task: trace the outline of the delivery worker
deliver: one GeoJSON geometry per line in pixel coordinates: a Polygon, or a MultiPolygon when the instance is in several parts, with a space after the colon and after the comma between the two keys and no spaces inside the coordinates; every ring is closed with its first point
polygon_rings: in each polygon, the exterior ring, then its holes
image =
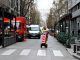
{"type": "Polygon", "coordinates": [[[43,34],[46,34],[46,43],[48,39],[48,29],[45,27],[43,27],[43,34]]]}
{"type": "Polygon", "coordinates": [[[42,38],[41,49],[43,45],[44,46],[46,47],[44,48],[47,48],[47,44],[48,36],[48,30],[44,27],[42,31],[43,31],[42,38]],[[43,37],[44,36],[46,37],[43,37]]]}

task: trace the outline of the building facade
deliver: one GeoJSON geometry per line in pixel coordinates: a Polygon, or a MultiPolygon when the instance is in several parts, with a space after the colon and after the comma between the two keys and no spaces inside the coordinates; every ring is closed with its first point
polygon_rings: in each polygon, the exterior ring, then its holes
{"type": "MultiPolygon", "coordinates": [[[[3,47],[9,46],[10,45],[16,43],[16,37],[15,32],[11,32],[12,27],[11,22],[11,21],[14,17],[18,16],[18,12],[17,14],[18,10],[18,3],[17,5],[18,1],[19,0],[0,0],[0,34],[1,32],[0,37],[0,45],[3,47]],[[8,34],[6,35],[6,30],[8,34]],[[4,21],[7,20],[7,22],[4,21]],[[9,27],[9,29],[6,28],[9,27]],[[7,37],[6,39],[5,36],[6,37],[7,37]],[[9,38],[8,40],[7,38],[8,38],[9,38]],[[7,23],[7,24],[6,25],[6,23],[7,23]],[[8,24],[9,24],[9,25],[8,26],[8,24]],[[8,30],[9,30],[9,31],[8,32],[8,30]],[[11,37],[12,36],[14,37],[11,37]],[[6,43],[5,44],[5,42],[6,42],[6,43]]],[[[16,30],[16,29],[17,28],[13,29],[16,30]]]]}
{"type": "Polygon", "coordinates": [[[78,36],[80,33],[80,0],[68,0],[68,5],[69,13],[73,14],[72,15],[71,26],[71,30],[70,31],[76,36],[78,36]]]}

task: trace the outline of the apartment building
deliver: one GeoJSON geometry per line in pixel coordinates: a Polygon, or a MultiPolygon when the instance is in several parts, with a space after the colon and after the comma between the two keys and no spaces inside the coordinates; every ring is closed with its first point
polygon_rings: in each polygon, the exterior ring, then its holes
{"type": "Polygon", "coordinates": [[[70,31],[74,34],[72,35],[78,36],[80,33],[80,0],[68,0],[68,5],[69,13],[71,13],[72,14],[71,27],[70,31]]]}

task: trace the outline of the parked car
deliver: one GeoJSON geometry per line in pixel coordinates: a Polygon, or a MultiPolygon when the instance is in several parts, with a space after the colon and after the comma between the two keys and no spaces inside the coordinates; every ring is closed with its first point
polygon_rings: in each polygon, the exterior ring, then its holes
{"type": "Polygon", "coordinates": [[[30,25],[28,28],[28,36],[29,38],[34,37],[38,37],[39,39],[41,35],[40,26],[38,25],[30,25]]]}

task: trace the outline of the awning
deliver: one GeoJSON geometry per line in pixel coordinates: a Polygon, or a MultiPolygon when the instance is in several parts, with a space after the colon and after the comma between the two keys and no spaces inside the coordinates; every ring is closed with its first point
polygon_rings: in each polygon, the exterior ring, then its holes
{"type": "Polygon", "coordinates": [[[4,22],[10,22],[10,19],[6,18],[4,18],[4,22]]]}

